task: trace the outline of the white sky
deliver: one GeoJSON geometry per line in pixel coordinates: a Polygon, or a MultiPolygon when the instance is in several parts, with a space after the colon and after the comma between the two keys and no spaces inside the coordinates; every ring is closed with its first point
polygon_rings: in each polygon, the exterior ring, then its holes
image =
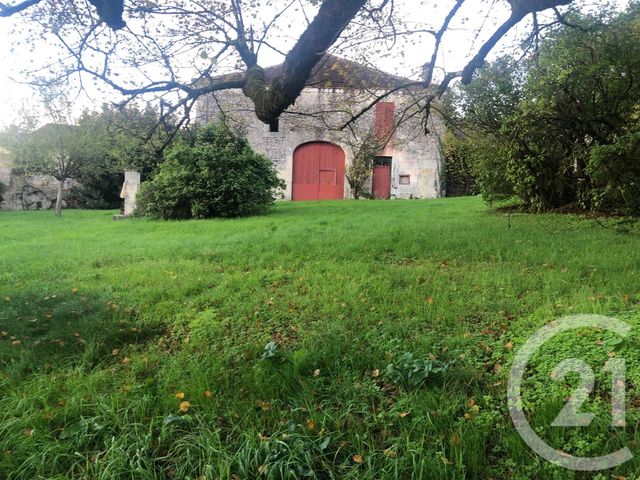
{"type": "MultiPolygon", "coordinates": [[[[40,42],[34,50],[27,44],[15,45],[16,41],[23,41],[31,25],[17,17],[13,18],[0,18],[0,128],[17,121],[22,108],[33,109],[38,103],[36,96],[29,86],[14,82],[27,78],[22,72],[54,61],[63,51],[55,44],[40,42]]],[[[508,15],[508,3],[504,0],[472,0],[467,2],[454,21],[451,30],[445,38],[438,65],[449,71],[459,70],[475,52],[477,48],[508,15]],[[477,32],[482,27],[482,33],[477,37],[477,32]]],[[[368,59],[387,72],[405,76],[416,76],[421,67],[430,57],[432,42],[430,36],[425,36],[423,42],[417,45],[398,45],[386,55],[368,59]]],[[[407,18],[438,26],[452,4],[451,0],[445,2],[408,0],[396,1],[403,9],[401,13],[407,18]],[[423,6],[439,4],[436,8],[423,6]]],[[[99,108],[101,103],[118,99],[112,93],[91,89],[91,98],[82,97],[77,100],[78,112],[83,108],[99,108]]],[[[495,56],[506,51],[513,51],[517,46],[516,40],[531,27],[524,22],[514,29],[501,43],[491,55],[495,56]]],[[[266,66],[281,62],[282,58],[277,55],[266,52],[260,59],[261,65],[266,66]]],[[[283,33],[278,42],[283,46],[290,45],[297,35],[295,28],[283,33]]],[[[602,2],[577,0],[576,5],[587,9],[602,2]]],[[[626,6],[628,0],[616,0],[620,8],[626,6]]]]}

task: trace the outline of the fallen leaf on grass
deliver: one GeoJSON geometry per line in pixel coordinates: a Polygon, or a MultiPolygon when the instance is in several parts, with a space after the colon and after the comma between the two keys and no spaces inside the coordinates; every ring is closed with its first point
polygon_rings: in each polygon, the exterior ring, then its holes
{"type": "Polygon", "coordinates": [[[180,391],[176,393],[175,392],[175,397],[180,400],[183,400],[185,397],[185,393],[180,391]]]}
{"type": "Polygon", "coordinates": [[[204,393],[204,397],[208,399],[211,398],[212,398],[212,392],[208,390],[207,389],[204,393]]]}
{"type": "Polygon", "coordinates": [[[308,419],[306,422],[307,429],[310,430],[314,430],[316,426],[315,422],[311,419],[308,419]]]}
{"type": "Polygon", "coordinates": [[[397,453],[393,448],[389,448],[384,450],[384,455],[389,458],[396,458],[397,454],[397,453]]]}
{"type": "Polygon", "coordinates": [[[358,464],[362,464],[364,460],[363,456],[359,454],[354,454],[352,458],[354,462],[358,464]]]}
{"type": "Polygon", "coordinates": [[[179,411],[183,413],[185,413],[189,410],[191,406],[190,402],[186,401],[182,401],[179,405],[179,411]]]}
{"type": "Polygon", "coordinates": [[[33,428],[29,428],[24,430],[23,429],[23,433],[22,431],[24,437],[31,437],[33,433],[34,429],[33,428]]]}

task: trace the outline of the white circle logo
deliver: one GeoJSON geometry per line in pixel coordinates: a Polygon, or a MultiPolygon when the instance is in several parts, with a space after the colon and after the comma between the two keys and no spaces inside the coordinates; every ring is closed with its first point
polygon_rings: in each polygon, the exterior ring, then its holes
{"type": "MultiPolygon", "coordinates": [[[[597,471],[612,468],[625,463],[633,457],[629,449],[625,447],[615,452],[597,457],[575,457],[548,445],[531,427],[523,411],[521,387],[527,364],[537,350],[546,342],[560,333],[579,328],[596,328],[612,332],[625,338],[631,329],[628,324],[617,319],[598,315],[577,315],[562,318],[550,323],[539,330],[527,341],[517,353],[510,371],[507,398],[509,411],[515,427],[522,438],[536,453],[550,462],[574,471],[597,471]]],[[[581,379],[580,384],[553,423],[553,427],[577,427],[590,425],[594,417],[593,413],[579,413],[579,409],[593,389],[595,381],[595,374],[589,365],[581,359],[569,359],[558,364],[555,369],[555,375],[561,379],[571,372],[577,372],[581,379]]],[[[613,378],[611,395],[612,417],[612,425],[616,427],[625,427],[625,395],[624,384],[625,366],[623,358],[612,358],[604,365],[604,370],[610,372],[613,378]]]]}

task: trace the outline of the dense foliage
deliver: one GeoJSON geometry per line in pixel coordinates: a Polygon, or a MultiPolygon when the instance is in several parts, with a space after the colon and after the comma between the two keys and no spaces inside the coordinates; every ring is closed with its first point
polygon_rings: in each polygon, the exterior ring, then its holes
{"type": "Polygon", "coordinates": [[[640,104],[640,92],[635,83],[640,76],[640,5],[634,3],[623,13],[610,19],[605,12],[596,17],[574,17],[570,26],[564,25],[543,41],[537,53],[525,62],[517,63],[512,59],[503,58],[484,68],[477,75],[477,81],[462,89],[455,106],[462,115],[466,134],[462,139],[479,187],[485,198],[490,201],[516,196],[529,209],[540,211],[569,206],[627,214],[640,214],[640,166],[637,161],[640,133],[637,123],[640,104]]]}
{"type": "Polygon", "coordinates": [[[451,131],[446,131],[444,141],[444,161],[440,173],[441,183],[445,197],[467,196],[477,194],[476,180],[471,162],[471,154],[468,143],[460,139],[451,131]]]}
{"type": "Polygon", "coordinates": [[[0,144],[11,152],[14,174],[41,174],[64,180],[73,179],[74,183],[66,199],[67,205],[80,208],[99,209],[117,209],[121,203],[119,196],[122,186],[124,169],[139,170],[143,176],[150,176],[162,159],[161,149],[170,142],[175,126],[171,117],[162,120],[158,110],[150,106],[143,108],[131,104],[123,109],[104,104],[100,111],[91,112],[85,111],[78,120],[73,122],[68,118],[61,118],[38,129],[35,118],[25,117],[21,125],[11,125],[0,132],[0,144]]]}
{"type": "Polygon", "coordinates": [[[116,108],[105,104],[100,111],[84,113],[77,123],[94,131],[94,148],[102,153],[102,161],[99,168],[85,168],[80,171],[77,179],[78,183],[70,192],[69,203],[75,207],[93,209],[110,209],[119,208],[121,204],[120,193],[124,177],[123,171],[129,169],[140,171],[144,178],[151,176],[162,159],[161,149],[171,140],[170,132],[175,126],[169,118],[163,125],[159,112],[148,104],[144,109],[132,104],[124,108],[116,108]]]}
{"type": "Polygon", "coordinates": [[[158,172],[151,181],[143,183],[138,201],[140,213],[153,218],[164,219],[178,219],[246,216],[264,212],[275,200],[277,189],[284,186],[270,160],[252,150],[247,141],[224,124],[208,125],[199,131],[191,143],[183,142],[168,150],[158,172]]]}

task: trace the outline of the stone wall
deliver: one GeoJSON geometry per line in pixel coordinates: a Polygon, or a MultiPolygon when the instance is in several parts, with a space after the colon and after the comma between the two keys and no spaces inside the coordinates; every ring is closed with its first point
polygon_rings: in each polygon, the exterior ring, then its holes
{"type": "MultiPolygon", "coordinates": [[[[287,185],[283,195],[284,199],[291,199],[291,187],[293,164],[293,154],[297,147],[307,142],[326,141],[340,146],[345,152],[347,165],[352,161],[354,140],[365,132],[373,128],[375,120],[374,108],[363,115],[353,127],[355,137],[349,129],[339,129],[350,116],[368,104],[376,93],[337,89],[305,88],[291,111],[282,115],[277,132],[271,132],[269,127],[258,120],[254,114],[251,101],[244,96],[240,90],[220,92],[200,98],[197,107],[197,120],[201,123],[218,121],[223,114],[231,125],[236,125],[244,131],[253,148],[271,159],[287,185]]],[[[392,157],[391,198],[433,198],[440,195],[439,174],[442,157],[439,138],[444,136],[444,127],[440,117],[432,116],[429,126],[432,133],[425,135],[420,115],[400,124],[393,140],[381,155],[392,157]],[[400,176],[409,176],[410,185],[400,185],[400,176]]],[[[384,100],[396,102],[396,111],[401,112],[414,98],[407,95],[397,94],[384,100]]],[[[345,180],[345,198],[351,198],[349,186],[345,180]]]]}
{"type": "MultiPolygon", "coordinates": [[[[51,177],[37,175],[23,176],[12,174],[12,166],[9,153],[0,149],[0,196],[2,199],[0,202],[0,210],[37,210],[53,208],[55,204],[59,182],[55,179],[51,177]]],[[[71,187],[71,182],[65,182],[65,191],[71,187]]]]}

